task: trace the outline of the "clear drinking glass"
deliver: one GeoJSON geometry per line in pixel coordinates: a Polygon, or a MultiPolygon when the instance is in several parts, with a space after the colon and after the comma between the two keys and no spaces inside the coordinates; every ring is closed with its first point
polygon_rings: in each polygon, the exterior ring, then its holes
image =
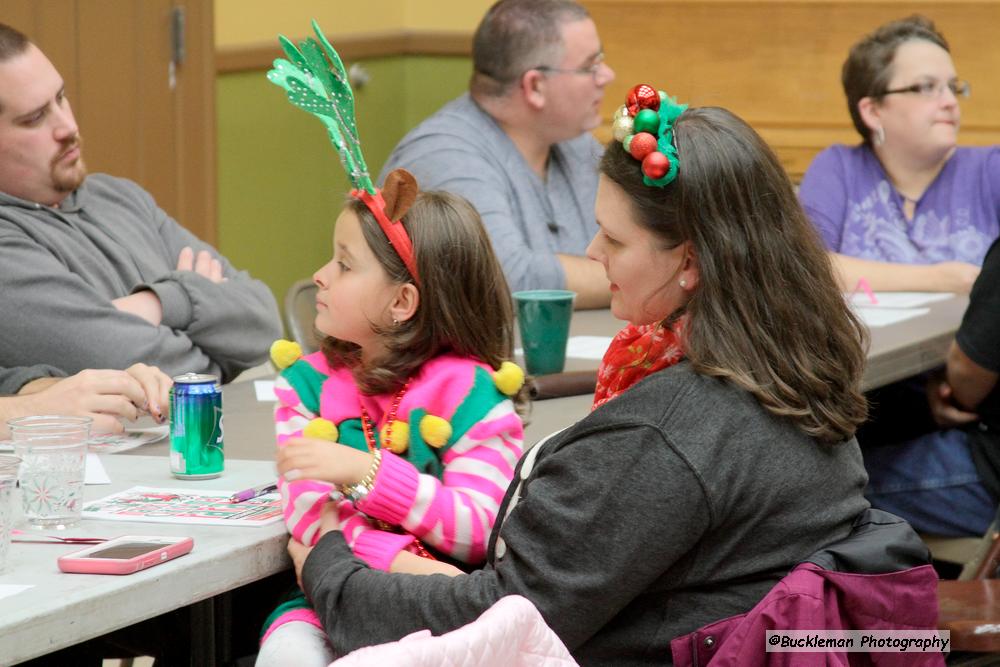
{"type": "Polygon", "coordinates": [[[16,455],[22,459],[18,476],[25,519],[32,528],[61,529],[76,523],[81,518],[87,445],[92,419],[84,417],[52,416],[31,416],[8,421],[16,455]]]}
{"type": "Polygon", "coordinates": [[[16,455],[0,454],[0,573],[5,570],[10,543],[12,526],[14,515],[14,490],[16,485],[19,465],[21,461],[16,455]]]}

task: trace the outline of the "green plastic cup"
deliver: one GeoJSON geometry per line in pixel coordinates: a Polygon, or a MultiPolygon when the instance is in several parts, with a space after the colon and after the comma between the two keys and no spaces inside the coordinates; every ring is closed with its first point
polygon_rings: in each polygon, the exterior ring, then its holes
{"type": "Polygon", "coordinates": [[[512,293],[517,310],[517,315],[527,373],[534,375],[542,375],[561,372],[565,364],[569,327],[572,316],[575,292],[567,290],[526,290],[512,293]]]}

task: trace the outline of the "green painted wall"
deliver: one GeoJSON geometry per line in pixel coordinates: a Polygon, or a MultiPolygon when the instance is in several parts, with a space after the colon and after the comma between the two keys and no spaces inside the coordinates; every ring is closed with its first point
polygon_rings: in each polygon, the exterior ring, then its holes
{"type": "MultiPolygon", "coordinates": [[[[330,259],[332,228],[350,185],[318,119],[288,104],[281,89],[267,82],[263,71],[223,75],[217,79],[219,250],[238,267],[267,282],[280,304],[288,287],[298,279],[312,276],[313,271],[330,259]]],[[[371,81],[355,94],[359,131],[369,169],[375,178],[394,146],[405,133],[447,101],[464,92],[472,66],[468,58],[416,56],[368,60],[360,64],[371,74],[371,81]]]]}

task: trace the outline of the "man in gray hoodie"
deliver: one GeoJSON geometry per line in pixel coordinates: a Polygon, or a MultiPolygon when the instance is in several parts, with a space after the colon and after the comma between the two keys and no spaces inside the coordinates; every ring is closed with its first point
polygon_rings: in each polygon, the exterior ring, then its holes
{"type": "Polygon", "coordinates": [[[276,302],[266,285],[235,269],[216,250],[187,231],[157,206],[151,195],[133,182],[103,174],[86,175],[79,130],[66,95],[63,79],[47,57],[20,32],[0,22],[0,314],[0,367],[20,367],[46,364],[68,375],[90,367],[124,369],[139,361],[157,366],[169,375],[192,371],[214,373],[224,382],[266,359],[269,344],[282,333],[276,302]]]}

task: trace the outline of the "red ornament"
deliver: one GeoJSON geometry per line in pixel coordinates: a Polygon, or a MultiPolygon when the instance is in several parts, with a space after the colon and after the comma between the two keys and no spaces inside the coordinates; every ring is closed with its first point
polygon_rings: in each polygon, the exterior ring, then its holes
{"type": "Polygon", "coordinates": [[[657,148],[657,140],[653,135],[647,132],[641,132],[633,136],[629,146],[629,151],[634,158],[638,160],[642,160],[657,148]]]}
{"type": "Polygon", "coordinates": [[[634,116],[640,109],[650,109],[654,111],[658,110],[661,102],[659,94],[653,87],[647,84],[640,84],[633,87],[629,92],[627,96],[626,106],[630,114],[634,116]]]}
{"type": "Polygon", "coordinates": [[[653,180],[657,180],[663,177],[669,170],[671,165],[668,157],[659,151],[655,151],[648,154],[642,161],[642,172],[649,178],[653,180]]]}

